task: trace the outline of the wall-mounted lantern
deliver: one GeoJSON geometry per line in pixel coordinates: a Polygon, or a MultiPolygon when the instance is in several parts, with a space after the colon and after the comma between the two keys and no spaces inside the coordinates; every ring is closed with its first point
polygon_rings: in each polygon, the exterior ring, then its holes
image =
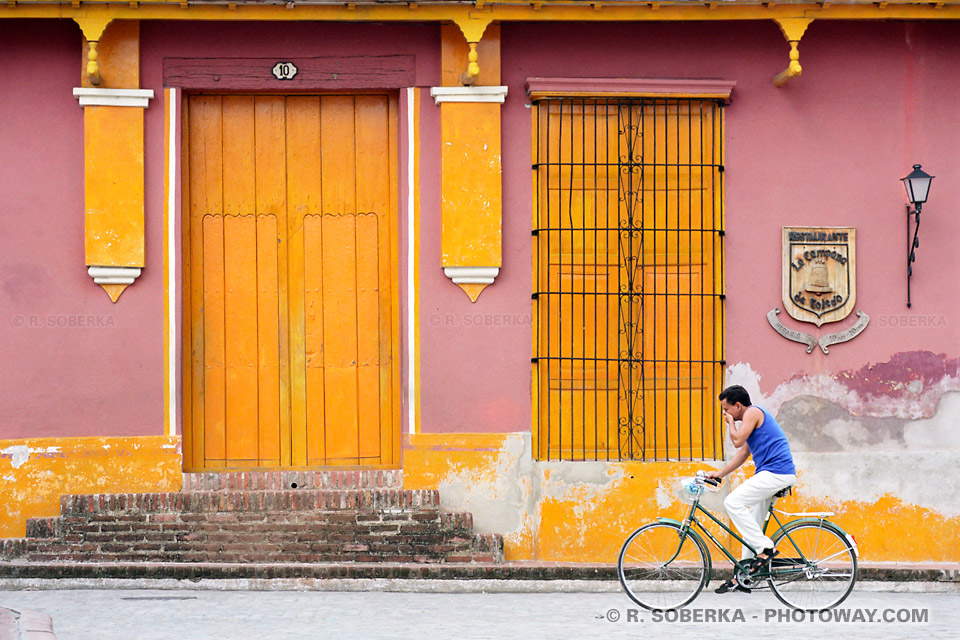
{"type": "Polygon", "coordinates": [[[918,234],[922,205],[926,202],[932,180],[934,177],[921,170],[921,164],[915,164],[911,173],[901,179],[904,184],[909,202],[913,205],[914,209],[910,210],[910,205],[907,206],[907,229],[908,251],[907,256],[908,260],[907,267],[907,308],[911,307],[910,286],[910,278],[912,274],[912,266],[915,261],[915,252],[919,245],[918,234]],[[915,219],[912,239],[910,231],[910,217],[915,219]]]}

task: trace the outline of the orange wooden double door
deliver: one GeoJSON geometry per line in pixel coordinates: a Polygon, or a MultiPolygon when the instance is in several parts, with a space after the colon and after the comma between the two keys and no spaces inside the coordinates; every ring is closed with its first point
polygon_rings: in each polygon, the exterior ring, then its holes
{"type": "Polygon", "coordinates": [[[183,150],[184,236],[184,465],[189,470],[395,465],[399,460],[399,350],[397,210],[397,101],[395,95],[192,95],[185,98],[183,150]]]}

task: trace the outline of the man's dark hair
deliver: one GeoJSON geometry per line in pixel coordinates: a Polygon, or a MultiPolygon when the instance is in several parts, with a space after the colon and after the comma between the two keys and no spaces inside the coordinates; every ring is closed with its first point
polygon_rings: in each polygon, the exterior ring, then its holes
{"type": "Polygon", "coordinates": [[[718,400],[726,400],[730,405],[734,405],[739,402],[744,406],[751,406],[750,396],[744,387],[740,385],[733,385],[724,389],[719,395],[718,400]]]}

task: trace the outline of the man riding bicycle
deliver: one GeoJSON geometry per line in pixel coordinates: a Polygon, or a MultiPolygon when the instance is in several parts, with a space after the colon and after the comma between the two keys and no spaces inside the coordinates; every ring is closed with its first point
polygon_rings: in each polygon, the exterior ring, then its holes
{"type": "MultiPolygon", "coordinates": [[[[729,436],[737,451],[726,465],[718,471],[707,472],[707,477],[721,479],[743,465],[752,454],[756,471],[754,476],[748,479],[731,492],[724,501],[724,506],[732,522],[749,545],[760,552],[748,566],[750,575],[760,572],[776,554],[772,540],[763,533],[762,526],[772,497],[779,491],[794,484],[796,480],[796,471],[789,445],[783,430],[770,413],[752,404],[748,393],[740,384],[725,388],[719,395],[729,436]]],[[[734,590],[750,592],[748,588],[740,584],[735,577],[716,588],[717,594],[734,590]]],[[[744,546],[742,558],[748,558],[752,553],[744,546]]]]}

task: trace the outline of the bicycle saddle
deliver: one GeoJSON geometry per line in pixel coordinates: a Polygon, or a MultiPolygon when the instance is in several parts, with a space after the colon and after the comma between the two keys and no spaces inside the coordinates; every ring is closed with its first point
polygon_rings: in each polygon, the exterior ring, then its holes
{"type": "Polygon", "coordinates": [[[781,498],[789,494],[793,495],[792,494],[792,485],[782,489],[774,494],[774,497],[781,498]]]}

